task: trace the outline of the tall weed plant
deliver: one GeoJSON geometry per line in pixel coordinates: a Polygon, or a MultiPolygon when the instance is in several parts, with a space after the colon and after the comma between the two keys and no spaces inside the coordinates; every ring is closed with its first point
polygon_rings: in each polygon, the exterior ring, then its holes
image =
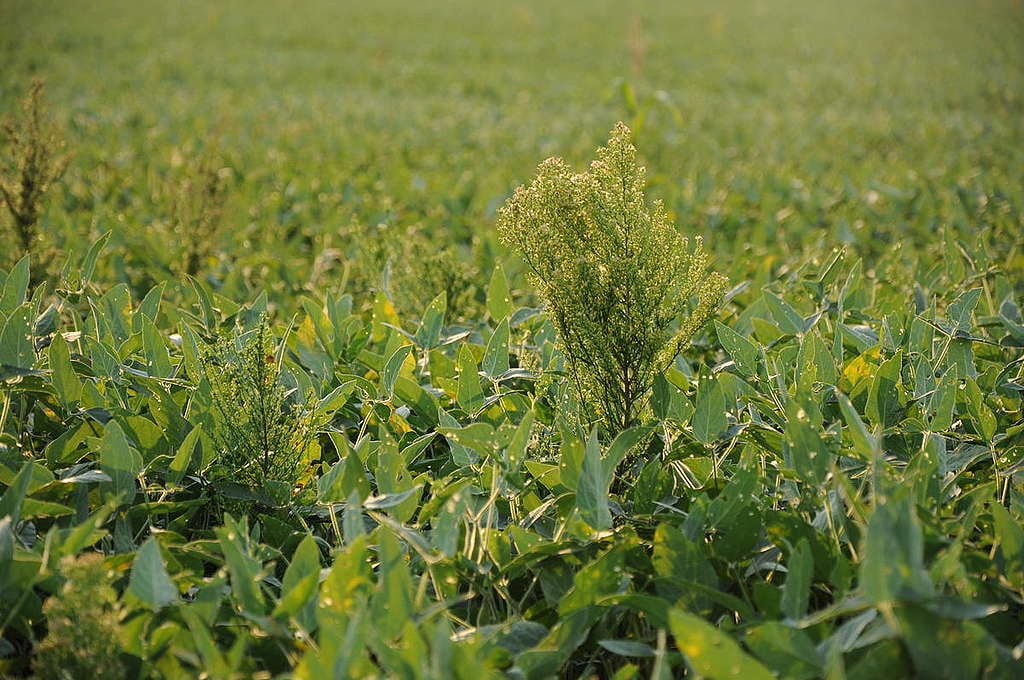
{"type": "Polygon", "coordinates": [[[578,174],[561,158],[544,160],[530,186],[520,187],[499,213],[498,228],[501,238],[523,257],[534,285],[548,306],[574,381],[584,401],[600,415],[611,432],[619,432],[637,423],[646,409],[655,375],[673,360],[718,307],[727,283],[724,277],[712,271],[700,237],[691,242],[671,222],[661,202],[649,205],[645,198],[645,168],[638,166],[629,128],[620,122],[587,171],[578,174]]]}

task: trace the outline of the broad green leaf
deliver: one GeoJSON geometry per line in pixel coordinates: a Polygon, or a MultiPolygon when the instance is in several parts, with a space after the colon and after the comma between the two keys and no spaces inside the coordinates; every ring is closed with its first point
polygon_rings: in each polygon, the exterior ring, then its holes
{"type": "Polygon", "coordinates": [[[961,334],[970,335],[973,326],[971,318],[983,291],[982,287],[976,287],[960,294],[947,308],[947,315],[954,324],[953,334],[961,334]]]}
{"type": "Polygon", "coordinates": [[[181,480],[191,467],[196,448],[201,439],[202,433],[202,427],[196,424],[179,446],[173,459],[169,466],[168,481],[175,484],[180,483],[181,480]]]}
{"type": "Polygon", "coordinates": [[[161,554],[159,544],[155,537],[151,536],[137,551],[130,574],[129,588],[133,594],[152,609],[157,610],[170,605],[178,601],[179,593],[177,588],[171,580],[168,573],[161,554]]]}
{"type": "Polygon", "coordinates": [[[395,390],[395,384],[399,376],[399,374],[406,359],[413,350],[413,346],[406,344],[397,348],[388,359],[383,369],[381,376],[381,390],[383,398],[390,399],[393,397],[395,390]]]}
{"type": "Polygon", "coordinates": [[[481,367],[485,374],[494,378],[509,370],[509,341],[510,333],[508,319],[503,319],[495,329],[487,343],[481,367]]]}
{"type": "Polygon", "coordinates": [[[863,550],[863,557],[860,568],[860,582],[866,597],[873,603],[881,603],[899,600],[919,600],[933,595],[933,585],[924,564],[924,545],[921,527],[912,501],[907,492],[894,496],[882,496],[869,519],[863,550]]]}
{"type": "Polygon", "coordinates": [[[657,373],[654,378],[651,401],[652,408],[656,417],[661,420],[669,420],[679,423],[683,423],[693,415],[693,407],[682,390],[662,373],[657,373]]]}
{"type": "Polygon", "coordinates": [[[956,389],[959,381],[954,371],[947,371],[939,381],[930,399],[928,410],[930,414],[929,428],[935,432],[942,432],[951,429],[954,418],[954,411],[956,400],[956,389]]]}
{"type": "Polygon", "coordinates": [[[769,621],[750,630],[744,638],[745,643],[759,659],[782,678],[789,680],[805,680],[822,676],[824,660],[811,639],[804,631],[775,621],[769,621]]]}
{"type": "Polygon", "coordinates": [[[8,274],[0,290],[0,324],[13,313],[17,308],[25,303],[30,280],[30,257],[25,254],[15,265],[8,274]]]}
{"type": "Polygon", "coordinates": [[[877,460],[881,457],[881,448],[877,437],[869,431],[850,400],[847,396],[836,389],[835,394],[840,407],[840,410],[847,425],[847,430],[854,445],[853,451],[865,462],[871,462],[877,460]]]}
{"type": "Polygon", "coordinates": [[[576,610],[566,616],[561,617],[546,636],[534,647],[516,655],[515,666],[529,680],[539,680],[557,676],[559,670],[571,656],[586,640],[593,626],[605,613],[604,607],[588,606],[576,610]]]}
{"type": "Polygon", "coordinates": [[[678,609],[672,609],[669,614],[669,624],[677,646],[695,672],[711,680],[734,678],[738,680],[774,680],[775,676],[762,664],[744,652],[730,636],[722,632],[699,617],[678,609]]]}
{"type": "Polygon", "coordinates": [[[897,415],[900,408],[899,395],[903,355],[900,349],[895,355],[879,366],[872,381],[865,413],[867,417],[874,425],[885,428],[895,424],[897,415]]]}
{"type": "Polygon", "coordinates": [[[399,541],[389,529],[382,527],[377,530],[378,555],[380,562],[378,581],[372,600],[371,609],[380,635],[387,639],[399,634],[404,624],[414,613],[413,605],[414,589],[408,563],[399,541]]]}
{"type": "Polygon", "coordinates": [[[597,531],[611,528],[612,520],[608,503],[608,492],[611,480],[606,473],[595,428],[587,440],[579,476],[576,486],[576,502],[582,519],[597,531]]]}
{"type": "Polygon", "coordinates": [[[1005,577],[1018,588],[1024,587],[1024,530],[1019,520],[1015,520],[1003,506],[994,502],[989,506],[995,523],[995,536],[998,541],[1000,554],[1003,560],[1005,577]]]}
{"type": "Polygon", "coordinates": [[[767,291],[764,291],[763,297],[775,321],[782,330],[786,333],[795,335],[802,333],[806,330],[806,325],[804,320],[800,314],[791,306],[787,302],[775,295],[767,291]]]}
{"type": "Polygon", "coordinates": [[[421,323],[416,335],[417,344],[426,349],[431,349],[437,346],[444,323],[447,306],[447,295],[443,290],[427,307],[423,314],[421,323]]]}
{"type": "Polygon", "coordinates": [[[781,609],[784,615],[788,618],[794,620],[800,619],[807,613],[810,591],[814,569],[813,555],[809,544],[806,539],[801,539],[792,551],[786,564],[787,570],[786,579],[782,590],[781,609]]]}
{"type": "Polygon", "coordinates": [[[282,591],[282,595],[275,606],[271,615],[275,618],[285,618],[299,616],[302,611],[308,608],[311,612],[315,602],[319,578],[319,574],[309,574],[294,583],[288,590],[282,591]]]}
{"type": "Polygon", "coordinates": [[[487,308],[492,320],[499,321],[506,318],[511,314],[512,304],[508,281],[501,266],[497,265],[493,271],[487,291],[487,308]]]}
{"type": "Polygon", "coordinates": [[[477,363],[469,347],[464,345],[460,347],[458,358],[458,366],[459,372],[456,399],[460,407],[469,414],[474,414],[483,407],[484,399],[479,377],[477,363]]]}
{"type": "Polygon", "coordinates": [[[708,444],[716,440],[719,435],[725,428],[727,423],[726,414],[726,405],[724,393],[717,379],[707,379],[700,384],[695,405],[695,411],[691,420],[694,435],[698,441],[708,444]]]}
{"type": "Polygon", "coordinates": [[[70,351],[67,343],[61,334],[56,334],[53,339],[48,350],[49,365],[52,383],[62,404],[66,410],[71,410],[80,400],[83,388],[81,380],[75,372],[70,360],[70,351]]]}
{"type": "Polygon", "coordinates": [[[965,378],[965,392],[968,410],[976,430],[982,437],[986,443],[990,444],[996,431],[997,424],[995,416],[987,404],[975,380],[971,378],[965,378]]]}
{"type": "Polygon", "coordinates": [[[956,621],[939,618],[918,605],[907,605],[896,609],[904,643],[912,658],[916,677],[926,678],[984,678],[991,677],[1004,678],[1019,677],[1021,668],[1018,660],[1007,660],[1001,664],[996,643],[983,627],[973,621],[956,621]]]}
{"type": "Polygon", "coordinates": [[[260,588],[260,582],[263,578],[261,562],[251,555],[249,547],[248,524],[243,517],[241,524],[225,514],[225,524],[215,529],[230,577],[232,600],[244,611],[253,615],[263,615],[265,611],[265,600],[260,588]]]}
{"type": "Polygon", "coordinates": [[[506,449],[506,456],[508,464],[508,470],[509,474],[516,474],[525,459],[535,417],[533,410],[528,410],[520,422],[506,449]]]}
{"type": "Polygon", "coordinates": [[[663,521],[657,528],[654,535],[652,564],[657,575],[671,579],[675,582],[668,593],[659,588],[659,594],[670,595],[673,600],[683,598],[687,606],[693,605],[700,606],[704,601],[701,594],[684,585],[686,583],[697,583],[716,590],[719,584],[716,572],[708,560],[702,545],[690,540],[681,531],[663,521]]]}
{"type": "Polygon", "coordinates": [[[20,520],[22,506],[31,481],[32,481],[34,464],[30,461],[26,461],[20,467],[17,474],[12,482],[0,497],[0,518],[7,516],[11,517],[12,525],[16,525],[20,520]]]}
{"type": "Polygon", "coordinates": [[[11,579],[11,565],[8,563],[13,562],[15,551],[14,519],[9,515],[4,515],[0,514],[0,592],[8,586],[11,579]]]}
{"type": "Polygon", "coordinates": [[[143,349],[145,360],[145,370],[151,377],[167,378],[171,377],[173,370],[164,337],[150,318],[144,315],[140,315],[142,329],[143,349]]]}
{"type": "Polygon", "coordinates": [[[651,432],[653,428],[636,426],[620,432],[611,443],[603,459],[603,470],[605,477],[610,484],[616,470],[622,461],[637,444],[642,443],[651,432]]]}
{"type": "Polygon", "coordinates": [[[787,418],[785,433],[784,452],[787,464],[792,465],[803,482],[816,486],[822,484],[827,476],[832,457],[827,445],[821,434],[821,417],[816,405],[812,400],[801,395],[790,400],[786,405],[787,418]]]}
{"type": "Polygon", "coordinates": [[[108,498],[121,496],[121,502],[132,504],[136,495],[136,478],[142,469],[143,463],[140,454],[131,447],[120,425],[112,419],[106,426],[103,437],[100,441],[98,456],[101,470],[112,479],[109,483],[101,483],[101,487],[108,498]]]}
{"type": "Polygon", "coordinates": [[[0,330],[0,366],[4,366],[19,369],[31,369],[35,361],[35,354],[32,338],[33,314],[33,306],[30,302],[14,308],[0,330]]]}
{"type": "Polygon", "coordinates": [[[655,650],[647,644],[631,640],[605,639],[597,641],[599,645],[610,652],[619,656],[644,658],[646,657],[653,658],[656,654],[655,650]]]}
{"type": "Polygon", "coordinates": [[[758,374],[759,352],[756,346],[748,339],[716,320],[715,322],[718,338],[741,374],[749,378],[756,378],[758,374]]]}
{"type": "Polygon", "coordinates": [[[77,283],[79,290],[83,289],[90,283],[95,270],[96,263],[101,252],[112,235],[112,231],[107,231],[99,237],[91,244],[82,261],[79,271],[79,275],[77,283]]]}

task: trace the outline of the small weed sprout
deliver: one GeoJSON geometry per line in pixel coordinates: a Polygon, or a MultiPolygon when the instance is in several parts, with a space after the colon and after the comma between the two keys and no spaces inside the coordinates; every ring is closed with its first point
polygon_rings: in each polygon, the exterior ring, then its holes
{"type": "Polygon", "coordinates": [[[576,173],[559,157],[544,161],[530,186],[518,188],[499,214],[498,229],[500,237],[523,257],[533,282],[550,311],[572,375],[584,402],[595,408],[613,433],[638,423],[647,405],[654,376],[674,359],[720,304],[727,280],[709,269],[708,258],[698,237],[693,245],[672,225],[660,201],[649,208],[644,197],[645,170],[637,165],[629,129],[620,122],[613,130],[607,147],[599,149],[587,173],[576,173]]]}
{"type": "Polygon", "coordinates": [[[65,144],[57,128],[46,115],[43,98],[44,84],[42,80],[34,79],[27,95],[21,102],[22,118],[6,117],[1,127],[4,139],[3,167],[0,171],[0,195],[9,214],[9,224],[4,228],[5,240],[13,240],[18,250],[11,254],[17,259],[37,247],[39,221],[44,197],[54,183],[63,176],[69,160],[64,151],[65,144]]]}
{"type": "Polygon", "coordinates": [[[213,435],[219,450],[220,479],[241,485],[258,497],[264,497],[278,506],[289,499],[299,477],[301,462],[315,435],[313,403],[294,399],[294,392],[283,385],[281,361],[267,323],[262,321],[251,334],[221,339],[204,358],[204,370],[210,385],[212,405],[218,419],[213,435]]]}

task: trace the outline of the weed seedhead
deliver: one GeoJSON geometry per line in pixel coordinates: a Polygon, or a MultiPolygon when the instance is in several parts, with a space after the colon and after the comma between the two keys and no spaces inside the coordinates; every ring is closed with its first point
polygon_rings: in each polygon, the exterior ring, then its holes
{"type": "Polygon", "coordinates": [[[645,170],[637,165],[629,129],[620,122],[613,130],[607,147],[599,149],[587,173],[576,173],[559,157],[542,162],[531,185],[519,188],[500,212],[497,228],[502,239],[523,257],[533,280],[550,311],[569,368],[583,400],[600,413],[612,435],[637,423],[646,409],[654,376],[672,361],[720,304],[726,285],[725,278],[709,269],[708,257],[699,238],[692,243],[674,227],[660,201],[649,208],[644,196],[645,170]]]}
{"type": "Polygon", "coordinates": [[[44,85],[43,80],[35,79],[30,86],[29,93],[21,103],[21,118],[7,117],[1,127],[4,139],[4,152],[3,165],[0,171],[0,195],[9,214],[5,240],[16,243],[18,250],[11,253],[16,260],[34,250],[38,259],[38,223],[45,196],[53,184],[61,178],[66,169],[69,158],[64,152],[65,144],[59,131],[46,114],[43,97],[44,85]]]}

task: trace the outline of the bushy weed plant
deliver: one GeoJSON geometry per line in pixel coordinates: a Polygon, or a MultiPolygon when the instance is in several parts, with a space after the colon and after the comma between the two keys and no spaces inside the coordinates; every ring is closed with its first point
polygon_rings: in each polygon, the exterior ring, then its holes
{"type": "Polygon", "coordinates": [[[118,595],[111,585],[111,576],[99,553],[66,557],[61,566],[66,579],[60,590],[48,599],[43,607],[48,626],[47,636],[36,649],[34,664],[35,676],[41,680],[77,680],[83,678],[98,680],[117,680],[128,676],[119,656],[121,642],[118,636],[118,595]]]}
{"type": "Polygon", "coordinates": [[[59,130],[46,114],[43,97],[44,83],[39,79],[33,79],[27,96],[20,102],[21,118],[7,117],[0,128],[4,141],[3,159],[0,168],[0,194],[9,216],[3,225],[4,241],[16,245],[8,251],[15,261],[32,250],[37,262],[45,262],[52,258],[52,253],[40,252],[38,223],[43,207],[43,199],[51,188],[63,175],[68,163],[68,157],[64,152],[65,145],[59,130]]]}
{"type": "Polygon", "coordinates": [[[174,238],[179,244],[180,251],[177,264],[179,270],[193,276],[200,272],[204,263],[212,254],[220,234],[226,191],[226,179],[230,174],[230,169],[221,169],[210,157],[195,162],[178,184],[173,199],[173,226],[174,238]]]}
{"type": "Polygon", "coordinates": [[[599,149],[587,172],[575,173],[564,160],[554,157],[543,162],[530,186],[518,188],[499,214],[498,227],[500,237],[523,257],[533,282],[550,311],[573,378],[585,402],[597,410],[612,433],[636,425],[646,407],[655,374],[669,364],[719,305],[727,281],[711,270],[699,236],[693,243],[675,228],[660,201],[649,207],[644,194],[646,170],[638,165],[629,129],[620,122],[613,130],[607,146],[599,149]]]}
{"type": "Polygon", "coordinates": [[[215,478],[244,487],[226,497],[244,501],[280,504],[288,500],[297,480],[303,455],[311,444],[315,431],[312,405],[296,397],[296,391],[285,386],[282,375],[281,358],[267,323],[262,321],[255,329],[247,333],[221,339],[207,353],[204,360],[205,377],[209,381],[211,400],[216,419],[213,435],[219,450],[215,478]]]}

